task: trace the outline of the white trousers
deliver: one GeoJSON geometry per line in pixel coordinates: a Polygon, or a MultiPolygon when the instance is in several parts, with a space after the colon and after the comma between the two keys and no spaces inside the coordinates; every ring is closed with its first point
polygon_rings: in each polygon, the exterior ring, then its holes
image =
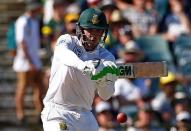
{"type": "Polygon", "coordinates": [[[91,111],[77,110],[67,110],[55,104],[44,108],[41,114],[41,118],[43,123],[43,127],[44,131],[91,131],[98,131],[98,125],[96,120],[94,116],[91,111]]]}

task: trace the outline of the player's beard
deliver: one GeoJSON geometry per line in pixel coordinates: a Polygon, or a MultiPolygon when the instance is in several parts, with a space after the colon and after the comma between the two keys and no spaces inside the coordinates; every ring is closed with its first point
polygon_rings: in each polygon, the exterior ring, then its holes
{"type": "Polygon", "coordinates": [[[82,40],[82,44],[84,47],[86,51],[94,51],[98,45],[100,43],[93,37],[88,38],[84,35],[82,40]]]}

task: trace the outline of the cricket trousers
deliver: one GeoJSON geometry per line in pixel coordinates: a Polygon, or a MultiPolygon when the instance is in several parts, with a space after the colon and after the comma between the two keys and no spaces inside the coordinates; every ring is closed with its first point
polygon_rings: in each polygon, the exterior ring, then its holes
{"type": "Polygon", "coordinates": [[[44,108],[41,114],[41,118],[43,123],[43,127],[44,131],[91,131],[98,131],[98,127],[99,128],[96,120],[94,116],[91,111],[87,110],[77,109],[67,109],[62,106],[55,104],[52,103],[50,104],[44,108]]]}

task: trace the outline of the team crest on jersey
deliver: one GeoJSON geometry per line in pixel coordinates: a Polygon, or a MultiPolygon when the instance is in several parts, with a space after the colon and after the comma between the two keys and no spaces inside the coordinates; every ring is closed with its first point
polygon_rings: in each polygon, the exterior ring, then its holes
{"type": "Polygon", "coordinates": [[[60,122],[59,125],[60,129],[63,130],[67,130],[67,126],[66,122],[60,122]]]}
{"type": "Polygon", "coordinates": [[[61,45],[65,43],[65,40],[60,40],[62,41],[59,41],[57,45],[61,45]]]}
{"type": "Polygon", "coordinates": [[[73,50],[75,54],[79,57],[83,54],[83,50],[80,48],[76,46],[75,46],[73,50]]]}
{"type": "Polygon", "coordinates": [[[99,23],[101,21],[98,19],[98,15],[94,14],[93,13],[92,23],[95,24],[99,23]]]}

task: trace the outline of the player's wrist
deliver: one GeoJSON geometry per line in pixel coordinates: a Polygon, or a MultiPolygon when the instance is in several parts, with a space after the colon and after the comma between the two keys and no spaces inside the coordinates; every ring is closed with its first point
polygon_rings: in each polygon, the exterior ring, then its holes
{"type": "Polygon", "coordinates": [[[82,63],[77,64],[77,69],[83,72],[86,67],[87,66],[85,62],[80,62],[82,63]]]}

